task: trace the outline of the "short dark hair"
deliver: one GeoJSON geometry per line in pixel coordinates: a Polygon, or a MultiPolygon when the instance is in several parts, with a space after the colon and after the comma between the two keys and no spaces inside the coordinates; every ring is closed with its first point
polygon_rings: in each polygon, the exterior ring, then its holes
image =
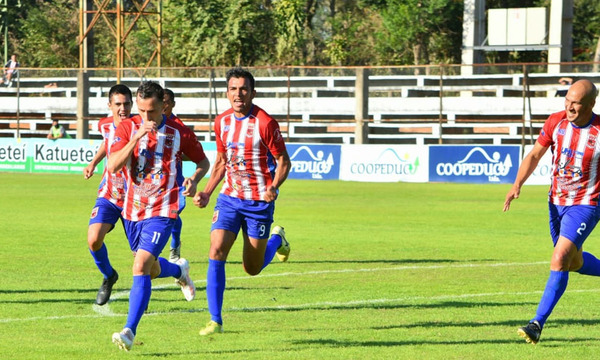
{"type": "Polygon", "coordinates": [[[255,80],[253,76],[249,71],[242,68],[242,67],[237,66],[227,71],[226,76],[226,84],[228,88],[229,84],[229,80],[232,78],[244,78],[249,80],[250,84],[250,91],[254,90],[255,84],[255,80]]]}
{"type": "Polygon", "coordinates": [[[118,84],[111,87],[108,94],[109,102],[111,102],[114,94],[118,94],[128,96],[131,101],[132,99],[132,93],[130,89],[126,85],[120,84],[118,84]]]}
{"type": "Polygon", "coordinates": [[[175,101],[175,95],[173,91],[169,89],[166,89],[165,87],[164,91],[164,95],[166,95],[172,100],[170,101],[175,101]]]}
{"type": "Polygon", "coordinates": [[[151,81],[143,81],[137,90],[136,95],[143,99],[155,98],[161,102],[164,102],[164,91],[162,87],[158,83],[151,81]]]}

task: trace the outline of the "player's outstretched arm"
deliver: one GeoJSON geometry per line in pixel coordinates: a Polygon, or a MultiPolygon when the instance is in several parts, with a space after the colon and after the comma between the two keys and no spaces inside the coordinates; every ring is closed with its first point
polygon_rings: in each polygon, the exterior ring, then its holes
{"type": "Polygon", "coordinates": [[[284,183],[288,176],[291,169],[291,161],[286,151],[281,154],[275,156],[277,163],[277,167],[272,184],[267,190],[264,197],[264,201],[269,202],[276,200],[278,193],[278,188],[284,183]]]}
{"type": "Polygon", "coordinates": [[[211,195],[215,189],[225,176],[226,166],[227,161],[226,158],[226,153],[222,153],[218,152],[215,163],[210,177],[202,192],[197,192],[193,199],[194,204],[200,208],[203,208],[207,206],[211,195]]]}
{"type": "Polygon", "coordinates": [[[503,210],[505,212],[509,210],[511,202],[519,197],[521,188],[525,182],[535,169],[548,148],[543,146],[537,141],[531,151],[523,160],[517,174],[516,179],[513,185],[506,195],[503,210]]]}
{"type": "Polygon", "coordinates": [[[94,156],[92,160],[83,170],[84,175],[84,179],[88,179],[94,175],[94,171],[96,167],[100,162],[106,155],[106,151],[105,147],[104,142],[102,142],[98,150],[94,156]]]}
{"type": "Polygon", "coordinates": [[[194,174],[190,177],[185,179],[183,185],[185,189],[182,194],[188,197],[193,197],[196,193],[197,189],[197,185],[204,177],[208,171],[210,167],[210,163],[208,159],[204,157],[204,159],[196,164],[196,169],[194,174]]]}

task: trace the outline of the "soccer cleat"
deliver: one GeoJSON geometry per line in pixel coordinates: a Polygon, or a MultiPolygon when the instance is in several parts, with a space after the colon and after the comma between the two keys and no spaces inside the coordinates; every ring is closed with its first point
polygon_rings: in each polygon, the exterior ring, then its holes
{"type": "Polygon", "coordinates": [[[109,301],[111,294],[113,286],[118,280],[118,275],[117,271],[113,269],[113,275],[109,278],[104,279],[102,284],[97,294],[96,303],[98,305],[104,305],[109,301]]]}
{"type": "Polygon", "coordinates": [[[112,338],[112,342],[120,349],[127,351],[131,350],[135,336],[132,332],[130,328],[124,328],[121,332],[117,333],[113,333],[112,338]]]}
{"type": "Polygon", "coordinates": [[[180,245],[175,248],[171,248],[170,251],[169,261],[173,263],[175,263],[180,259],[180,255],[181,245],[180,245]]]}
{"type": "Polygon", "coordinates": [[[224,333],[222,324],[220,324],[212,320],[207,323],[207,325],[198,333],[202,336],[210,335],[216,333],[224,333]]]}
{"type": "Polygon", "coordinates": [[[284,228],[280,226],[275,226],[271,232],[271,235],[275,234],[280,236],[282,241],[282,242],[276,253],[277,256],[280,261],[285,262],[287,261],[290,253],[290,245],[288,241],[287,240],[286,241],[284,228]]]}
{"type": "Polygon", "coordinates": [[[540,325],[538,321],[532,321],[526,326],[518,328],[518,334],[525,339],[527,343],[536,344],[538,343],[541,335],[542,330],[540,325]]]}
{"type": "Polygon", "coordinates": [[[183,258],[181,258],[175,263],[180,266],[181,270],[181,274],[180,278],[176,280],[176,283],[180,285],[183,293],[187,301],[191,301],[195,298],[195,294],[196,290],[193,282],[189,275],[189,264],[187,260],[183,258]]]}

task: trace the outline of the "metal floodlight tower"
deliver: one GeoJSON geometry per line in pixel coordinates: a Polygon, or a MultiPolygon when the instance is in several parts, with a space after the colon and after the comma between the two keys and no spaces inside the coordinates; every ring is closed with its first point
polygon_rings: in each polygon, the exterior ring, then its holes
{"type": "Polygon", "coordinates": [[[140,67],[149,68],[154,63],[159,70],[162,65],[162,0],[79,0],[79,66],[82,70],[94,67],[93,60],[93,29],[105,24],[113,35],[116,41],[115,52],[115,66],[117,70],[117,82],[120,82],[125,67],[140,67]],[[142,21],[146,24],[154,36],[155,48],[146,63],[142,66],[133,63],[132,54],[136,49],[128,49],[126,45],[128,37],[142,21]]]}

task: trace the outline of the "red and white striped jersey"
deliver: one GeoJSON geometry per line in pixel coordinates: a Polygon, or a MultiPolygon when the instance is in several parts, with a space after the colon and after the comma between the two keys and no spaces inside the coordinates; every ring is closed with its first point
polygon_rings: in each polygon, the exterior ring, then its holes
{"type": "Polygon", "coordinates": [[[591,121],[585,127],[578,127],[567,120],[565,110],[550,115],[543,127],[537,140],[542,146],[551,147],[552,153],[552,182],[549,194],[549,201],[554,204],[563,206],[576,205],[597,205],[600,193],[600,117],[593,113],[591,121]]]}
{"type": "Polygon", "coordinates": [[[247,200],[262,200],[267,189],[272,183],[277,164],[273,156],[278,156],[286,151],[285,143],[280,131],[278,122],[258,106],[253,105],[250,112],[246,117],[239,119],[235,117],[232,108],[217,117],[215,122],[216,145],[218,153],[226,153],[227,162],[226,167],[226,173],[221,193],[234,197],[247,200]]]}
{"type": "MultiPolygon", "coordinates": [[[[167,119],[163,115],[163,121],[155,132],[149,133],[139,140],[124,169],[127,181],[127,190],[123,210],[123,215],[126,220],[138,221],[157,216],[176,218],[179,210],[179,186],[176,180],[179,170],[176,163],[180,162],[183,153],[192,161],[198,163],[206,158],[202,146],[190,129],[175,122],[167,119]]],[[[111,153],[123,148],[138,130],[142,123],[142,119],[136,114],[134,121],[128,120],[122,122],[116,129],[114,141],[111,147],[111,153]],[[140,123],[134,122],[136,118],[140,123]]]]}
{"type": "MultiPolygon", "coordinates": [[[[122,170],[114,174],[109,172],[106,166],[105,166],[98,191],[98,197],[107,199],[112,203],[122,208],[125,194],[125,178],[122,170]]],[[[110,147],[113,141],[116,127],[112,116],[100,119],[98,123],[98,131],[102,134],[104,145],[106,152],[106,159],[108,159],[110,155],[110,147]]]]}

